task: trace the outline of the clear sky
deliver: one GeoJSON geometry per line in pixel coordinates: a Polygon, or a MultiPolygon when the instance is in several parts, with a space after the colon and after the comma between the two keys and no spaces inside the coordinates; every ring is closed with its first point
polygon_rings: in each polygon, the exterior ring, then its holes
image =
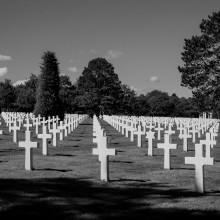
{"type": "Polygon", "coordinates": [[[199,24],[211,14],[220,10],[220,0],[0,0],[0,80],[7,78],[11,79],[13,83],[19,80],[29,79],[30,73],[39,74],[42,53],[48,50],[54,51],[60,64],[60,72],[69,75],[73,83],[82,72],[83,68],[87,66],[90,60],[99,57],[105,57],[115,68],[120,80],[136,89],[138,94],[145,94],[155,88],[170,94],[175,93],[180,97],[191,97],[191,90],[180,86],[181,76],[177,69],[178,65],[182,66],[181,53],[183,51],[184,39],[200,34],[199,24]]]}

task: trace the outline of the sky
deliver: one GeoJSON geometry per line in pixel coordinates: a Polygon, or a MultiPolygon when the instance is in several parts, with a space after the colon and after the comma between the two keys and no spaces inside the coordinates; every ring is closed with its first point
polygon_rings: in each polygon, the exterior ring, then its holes
{"type": "Polygon", "coordinates": [[[114,67],[122,83],[130,86],[139,94],[145,94],[155,89],[166,92],[170,95],[174,93],[180,97],[192,97],[191,91],[187,88],[181,86],[181,75],[176,67],[185,65],[180,58],[183,51],[184,39],[189,39],[193,36],[201,34],[199,27],[202,19],[207,19],[209,15],[220,10],[220,0],[36,0],[0,0],[0,82],[10,78],[13,84],[21,80],[29,79],[31,73],[40,74],[40,68],[43,53],[49,50],[55,52],[59,65],[60,73],[68,75],[73,84],[91,60],[100,57],[106,58],[114,67]]]}

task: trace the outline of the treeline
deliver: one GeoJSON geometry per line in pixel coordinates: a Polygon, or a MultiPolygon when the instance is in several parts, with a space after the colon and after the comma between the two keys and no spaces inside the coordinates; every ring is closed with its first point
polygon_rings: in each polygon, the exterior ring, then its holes
{"type": "MultiPolygon", "coordinates": [[[[85,67],[81,75],[74,84],[72,83],[68,75],[59,75],[60,81],[58,91],[65,113],[76,113],[93,115],[108,114],[144,116],[195,117],[199,117],[200,113],[195,101],[193,98],[179,98],[176,94],[168,95],[168,93],[157,90],[154,90],[146,94],[137,95],[135,91],[127,85],[122,84],[114,70],[113,66],[103,58],[97,58],[90,61],[87,67],[85,67]]],[[[40,76],[38,76],[32,73],[29,79],[23,84],[13,86],[11,80],[7,79],[3,82],[0,82],[0,107],[2,111],[33,112],[36,104],[37,90],[40,76]]]]}

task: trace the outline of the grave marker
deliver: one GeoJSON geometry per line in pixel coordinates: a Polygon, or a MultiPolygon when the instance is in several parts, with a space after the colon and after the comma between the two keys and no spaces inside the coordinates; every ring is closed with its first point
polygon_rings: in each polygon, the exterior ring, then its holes
{"type": "Polygon", "coordinates": [[[42,128],[42,134],[37,134],[38,138],[41,138],[42,140],[42,154],[44,155],[48,155],[48,139],[51,139],[52,138],[52,134],[50,134],[46,131],[48,131],[48,128],[45,124],[42,128]]]}
{"type": "Polygon", "coordinates": [[[150,129],[147,133],[146,131],[146,137],[148,140],[148,154],[149,156],[153,156],[153,139],[155,139],[155,132],[152,132],[150,129]]]}
{"type": "Polygon", "coordinates": [[[142,147],[142,143],[141,136],[145,134],[141,129],[141,125],[138,125],[138,130],[133,133],[137,135],[137,145],[138,147],[142,147]]]}
{"type": "Polygon", "coordinates": [[[93,154],[99,156],[99,159],[101,163],[101,181],[109,181],[109,156],[112,155],[116,155],[117,153],[118,152],[114,149],[108,149],[107,146],[107,137],[100,137],[100,147],[96,148],[93,149],[93,154]]]}
{"type": "Polygon", "coordinates": [[[164,137],[164,143],[158,143],[157,146],[158,148],[163,149],[164,149],[164,169],[170,169],[170,150],[172,149],[176,149],[177,147],[177,145],[175,144],[171,144],[170,141],[169,134],[165,134],[164,137]]]}
{"type": "Polygon", "coordinates": [[[205,189],[204,182],[204,165],[214,165],[214,161],[213,158],[211,158],[203,157],[203,151],[202,144],[195,144],[195,157],[185,157],[185,164],[191,164],[195,165],[195,188],[196,192],[200,193],[204,193],[205,189]]]}
{"type": "Polygon", "coordinates": [[[19,141],[18,144],[19,142],[19,147],[24,147],[25,149],[25,169],[28,170],[32,170],[33,168],[33,148],[36,148],[40,145],[36,142],[32,142],[30,139],[31,131],[27,130],[26,132],[25,130],[25,141],[19,141]]]}

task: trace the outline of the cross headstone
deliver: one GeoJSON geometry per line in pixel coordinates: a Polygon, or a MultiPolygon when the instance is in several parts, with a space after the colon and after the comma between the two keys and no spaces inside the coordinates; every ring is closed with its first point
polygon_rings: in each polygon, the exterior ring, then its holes
{"type": "Polygon", "coordinates": [[[155,128],[155,129],[157,132],[157,139],[160,140],[161,138],[161,131],[163,131],[163,128],[160,127],[160,122],[158,122],[158,127],[155,128]]]}
{"type": "Polygon", "coordinates": [[[131,122],[130,133],[130,141],[132,141],[133,143],[134,139],[134,132],[135,132],[138,130],[134,127],[135,123],[133,122],[131,122]]]}
{"type": "Polygon", "coordinates": [[[137,131],[136,131],[133,133],[137,135],[137,145],[138,147],[142,147],[142,140],[141,139],[142,135],[146,134],[141,130],[141,125],[138,125],[138,127],[137,131]]]}
{"type": "Polygon", "coordinates": [[[109,181],[109,156],[112,155],[116,155],[117,153],[115,149],[108,149],[107,146],[107,137],[101,137],[100,142],[101,146],[93,149],[93,154],[95,155],[99,155],[99,157],[101,164],[101,180],[106,182],[109,181]]]}
{"type": "Polygon", "coordinates": [[[165,130],[165,134],[168,134],[169,136],[169,141],[172,142],[172,134],[175,134],[175,132],[176,131],[172,130],[172,125],[170,122],[169,127],[169,129],[167,130],[165,130]]]}
{"type": "Polygon", "coordinates": [[[204,140],[200,140],[200,144],[203,145],[204,145],[207,147],[205,148],[206,158],[210,158],[211,151],[211,147],[212,148],[215,143],[216,145],[216,141],[211,139],[211,134],[210,132],[206,132],[206,139],[204,140]]]}
{"type": "Polygon", "coordinates": [[[42,128],[42,134],[37,134],[38,138],[41,138],[42,140],[42,154],[44,155],[48,155],[48,139],[51,139],[52,138],[52,134],[49,134],[48,132],[48,128],[45,124],[42,128]]]}
{"type": "Polygon", "coordinates": [[[18,144],[19,142],[19,147],[24,147],[25,149],[25,169],[28,170],[32,170],[33,168],[33,148],[36,148],[40,145],[36,142],[32,142],[30,139],[31,133],[32,132],[28,130],[26,131],[25,132],[25,141],[19,141],[18,144]]]}
{"type": "Polygon", "coordinates": [[[195,144],[195,157],[185,157],[185,164],[194,164],[195,166],[195,188],[196,192],[200,193],[204,193],[205,189],[204,182],[204,165],[214,165],[214,159],[209,157],[203,157],[203,149],[202,144],[198,143],[200,144],[195,144]]]}
{"type": "Polygon", "coordinates": [[[148,140],[148,154],[149,156],[153,156],[153,139],[155,139],[155,132],[152,132],[150,129],[147,133],[146,131],[146,137],[148,140]]]}
{"type": "Polygon", "coordinates": [[[30,131],[31,126],[32,128],[32,123],[31,125],[29,118],[27,116],[26,118],[25,121],[26,119],[26,124],[25,124],[22,126],[26,127],[26,131],[30,131]]]}
{"type": "Polygon", "coordinates": [[[64,138],[64,131],[66,128],[66,127],[63,123],[63,121],[60,121],[60,126],[59,124],[58,128],[60,131],[60,140],[62,141],[64,138]]]}
{"type": "Polygon", "coordinates": [[[189,138],[193,137],[189,134],[188,133],[187,128],[184,128],[183,132],[184,131],[183,135],[182,133],[183,145],[183,151],[187,151],[188,149],[188,138],[189,138]]]}
{"type": "Polygon", "coordinates": [[[11,126],[11,130],[13,131],[13,142],[17,143],[18,141],[17,133],[19,133],[16,131],[20,130],[20,126],[17,125],[17,120],[15,119],[13,123],[13,126],[11,126]]]}
{"type": "Polygon", "coordinates": [[[57,124],[55,123],[53,123],[53,128],[48,130],[50,131],[48,132],[52,133],[52,140],[53,146],[57,146],[57,134],[61,132],[59,131],[61,130],[57,129],[57,124]]]}
{"type": "Polygon", "coordinates": [[[192,133],[192,140],[194,144],[196,141],[196,133],[198,133],[198,130],[197,130],[195,125],[193,123],[192,128],[192,129],[187,132],[192,133]]]}
{"type": "Polygon", "coordinates": [[[175,144],[171,144],[170,141],[169,134],[165,134],[164,137],[164,143],[158,143],[157,146],[158,148],[163,149],[164,149],[164,169],[170,169],[170,150],[172,149],[176,149],[177,147],[177,145],[175,144]]]}

